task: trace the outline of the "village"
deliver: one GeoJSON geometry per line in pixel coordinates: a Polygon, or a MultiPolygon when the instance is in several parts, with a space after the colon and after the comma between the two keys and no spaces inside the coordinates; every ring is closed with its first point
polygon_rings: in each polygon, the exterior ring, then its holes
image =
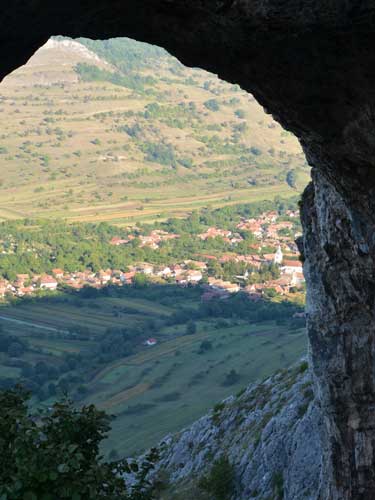
{"type": "MultiPolygon", "coordinates": [[[[295,211],[288,211],[284,220],[280,220],[277,211],[263,212],[258,218],[242,219],[237,225],[238,233],[216,227],[210,227],[196,237],[202,240],[220,238],[235,248],[243,239],[244,232],[249,232],[255,237],[249,253],[228,252],[219,256],[203,254],[178,263],[167,262],[163,265],[156,265],[145,262],[140,262],[133,265],[127,265],[125,269],[107,269],[96,272],[89,269],[69,273],[63,269],[55,268],[49,273],[39,275],[19,274],[13,282],[0,277],[0,298],[21,297],[67,288],[80,290],[86,287],[92,287],[98,289],[109,286],[123,286],[135,284],[141,280],[146,280],[150,283],[171,283],[181,286],[192,286],[200,284],[202,288],[202,301],[216,299],[225,300],[234,293],[243,292],[253,301],[261,300],[270,289],[277,295],[287,295],[293,289],[301,289],[304,285],[304,277],[297,247],[294,240],[299,235],[293,232],[298,215],[295,211]],[[212,264],[214,260],[220,265],[229,262],[242,263],[245,270],[243,274],[234,276],[229,282],[212,273],[212,264]],[[271,280],[256,282],[251,278],[257,271],[268,265],[278,269],[278,276],[271,280]],[[271,247],[274,252],[268,252],[271,247]]],[[[164,241],[176,239],[181,236],[161,230],[153,230],[147,235],[137,235],[140,247],[148,247],[156,251],[164,241]]],[[[109,243],[115,246],[127,245],[137,236],[130,234],[125,238],[113,237],[109,243]]]]}

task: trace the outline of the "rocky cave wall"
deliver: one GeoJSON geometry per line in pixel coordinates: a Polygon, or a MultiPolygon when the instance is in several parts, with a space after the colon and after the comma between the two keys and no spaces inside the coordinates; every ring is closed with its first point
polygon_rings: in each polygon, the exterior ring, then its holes
{"type": "Polygon", "coordinates": [[[163,46],[187,65],[199,66],[216,73],[223,79],[237,83],[253,94],[283,126],[297,135],[312,167],[312,182],[303,195],[301,210],[304,232],[300,245],[304,257],[308,290],[307,309],[311,356],[317,396],[324,416],[324,471],[320,494],[321,499],[375,499],[375,175],[375,6],[373,0],[141,0],[67,0],[60,2],[45,0],[3,0],[0,21],[0,78],[24,62],[52,35],[83,36],[102,39],[117,36],[127,36],[163,46]]]}

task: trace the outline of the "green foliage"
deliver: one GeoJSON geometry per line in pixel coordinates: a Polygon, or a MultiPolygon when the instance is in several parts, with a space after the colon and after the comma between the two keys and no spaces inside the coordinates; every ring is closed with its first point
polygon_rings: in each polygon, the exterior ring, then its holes
{"type": "Polygon", "coordinates": [[[241,378],[239,374],[238,374],[236,370],[232,369],[229,373],[227,373],[223,382],[223,386],[231,386],[237,384],[241,378]]]}
{"type": "Polygon", "coordinates": [[[240,109],[239,109],[235,111],[235,114],[238,118],[243,119],[244,119],[246,115],[245,114],[244,110],[240,109]]]}
{"type": "Polygon", "coordinates": [[[278,472],[273,475],[272,482],[273,487],[275,496],[275,500],[282,500],[284,497],[284,481],[283,476],[281,472],[278,472]]]}
{"type": "Polygon", "coordinates": [[[293,188],[296,188],[297,175],[295,170],[290,170],[289,172],[288,170],[286,177],[286,181],[289,186],[293,188]]]}
{"type": "Polygon", "coordinates": [[[145,159],[146,161],[158,163],[162,165],[171,166],[175,167],[176,163],[176,159],[174,150],[173,146],[169,144],[157,143],[143,143],[142,150],[145,154],[145,159]]]}
{"type": "Polygon", "coordinates": [[[215,99],[210,99],[204,102],[204,106],[211,111],[217,112],[220,108],[220,106],[217,100],[215,99]]]}
{"type": "Polygon", "coordinates": [[[170,63],[173,59],[165,50],[154,45],[138,42],[128,38],[118,38],[101,41],[99,40],[92,40],[84,38],[79,38],[78,41],[84,45],[90,50],[94,52],[100,57],[110,63],[123,73],[127,73],[149,67],[154,69],[155,59],[160,60],[167,59],[170,63]]]}
{"type": "Polygon", "coordinates": [[[303,374],[304,373],[307,371],[309,366],[307,361],[304,361],[300,364],[299,369],[299,373],[303,374]]]}
{"type": "Polygon", "coordinates": [[[211,351],[213,347],[212,342],[211,342],[207,340],[203,340],[199,348],[201,352],[204,352],[211,351]]]}
{"type": "Polygon", "coordinates": [[[255,156],[260,156],[262,154],[262,150],[259,148],[253,146],[253,147],[250,148],[250,152],[255,156]]]}
{"type": "Polygon", "coordinates": [[[133,279],[133,286],[136,288],[144,288],[148,286],[149,284],[149,279],[145,274],[141,273],[136,273],[133,279]]]}
{"type": "Polygon", "coordinates": [[[99,450],[100,444],[110,429],[110,418],[103,412],[98,410],[92,405],[77,409],[68,401],[56,402],[51,409],[34,415],[28,413],[28,395],[19,389],[0,392],[1,415],[0,420],[0,499],[5,500],[90,500],[94,498],[98,500],[153,500],[152,486],[145,477],[153,467],[157,459],[157,451],[153,449],[140,466],[126,461],[104,462],[99,450]],[[123,474],[132,474],[135,478],[135,486],[128,488],[123,478],[123,474]]]}
{"type": "Polygon", "coordinates": [[[208,475],[207,475],[200,480],[199,485],[202,490],[208,493],[213,500],[231,500],[235,488],[234,475],[234,469],[228,458],[224,454],[222,457],[215,461],[208,475]]]}
{"type": "Polygon", "coordinates": [[[188,335],[192,335],[196,333],[197,329],[196,325],[194,321],[191,320],[187,323],[186,328],[186,334],[188,335]]]}
{"type": "Polygon", "coordinates": [[[111,83],[120,86],[129,88],[143,93],[145,85],[152,85],[155,81],[150,77],[143,77],[137,74],[124,75],[117,72],[114,73],[109,71],[98,68],[98,66],[92,65],[85,63],[78,63],[75,68],[76,72],[83,81],[88,82],[102,81],[111,83]]]}

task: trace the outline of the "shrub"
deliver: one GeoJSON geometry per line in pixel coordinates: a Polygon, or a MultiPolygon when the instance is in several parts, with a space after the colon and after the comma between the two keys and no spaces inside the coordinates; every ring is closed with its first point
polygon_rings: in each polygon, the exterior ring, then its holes
{"type": "Polygon", "coordinates": [[[230,500],[234,492],[234,470],[228,458],[225,455],[215,461],[208,475],[202,478],[199,483],[199,487],[206,492],[216,500],[230,500]]]}
{"type": "Polygon", "coordinates": [[[300,365],[298,370],[301,374],[305,373],[308,369],[308,363],[307,361],[303,361],[300,365]]]}
{"type": "Polygon", "coordinates": [[[211,111],[217,112],[220,108],[218,101],[215,99],[210,99],[204,102],[204,106],[211,111]]]}
{"type": "Polygon", "coordinates": [[[239,109],[235,111],[235,114],[238,118],[243,119],[245,118],[245,112],[243,110],[239,109]]]}
{"type": "Polygon", "coordinates": [[[187,323],[186,328],[186,334],[188,335],[192,335],[196,333],[197,329],[196,324],[192,321],[191,320],[187,323]]]}
{"type": "Polygon", "coordinates": [[[292,188],[296,188],[297,175],[296,174],[295,170],[291,170],[287,172],[286,179],[287,184],[292,188]]]}
{"type": "Polygon", "coordinates": [[[224,380],[222,384],[224,386],[230,386],[235,384],[240,380],[240,376],[237,372],[237,371],[233,369],[228,373],[227,373],[224,380]]]}
{"type": "Polygon", "coordinates": [[[275,500],[282,500],[284,497],[284,481],[283,476],[281,472],[276,472],[278,473],[274,473],[272,480],[273,489],[274,489],[275,500]]]}
{"type": "Polygon", "coordinates": [[[250,148],[250,152],[255,156],[260,156],[262,153],[261,149],[258,148],[253,146],[253,147],[250,148]]]}

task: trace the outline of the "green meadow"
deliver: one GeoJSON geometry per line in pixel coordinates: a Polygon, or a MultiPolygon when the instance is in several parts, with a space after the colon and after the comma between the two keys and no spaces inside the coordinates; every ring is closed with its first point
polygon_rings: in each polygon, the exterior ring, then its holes
{"type": "MultiPolygon", "coordinates": [[[[22,365],[36,367],[41,362],[58,370],[54,382],[58,391],[63,388],[81,404],[94,403],[115,416],[112,432],[106,445],[106,452],[114,450],[120,455],[130,455],[156,443],[167,433],[177,431],[197,419],[218,402],[251,383],[295,362],[306,351],[306,336],[303,328],[290,324],[290,313],[281,321],[249,321],[238,314],[231,318],[211,315],[202,308],[199,289],[183,289],[175,290],[171,287],[160,287],[155,290],[132,290],[121,296],[80,299],[69,294],[59,294],[54,298],[36,299],[29,303],[21,301],[11,307],[5,306],[0,309],[0,323],[3,335],[18,339],[28,347],[21,358],[21,367],[11,366],[10,359],[2,352],[0,358],[0,377],[22,378],[27,371],[22,365]],[[107,348],[106,342],[109,333],[119,335],[122,328],[131,333],[131,351],[124,356],[113,353],[104,360],[100,356],[107,348]],[[151,347],[144,345],[144,340],[151,336],[157,339],[157,345],[151,347]],[[187,324],[191,321],[190,316],[194,318],[195,333],[187,333],[187,324]],[[64,365],[74,359],[82,360],[64,371],[64,365]]],[[[47,406],[53,399],[46,390],[51,382],[48,378],[42,386],[44,393],[42,404],[47,406]]],[[[33,374],[29,380],[33,382],[38,375],[33,374]]]]}

